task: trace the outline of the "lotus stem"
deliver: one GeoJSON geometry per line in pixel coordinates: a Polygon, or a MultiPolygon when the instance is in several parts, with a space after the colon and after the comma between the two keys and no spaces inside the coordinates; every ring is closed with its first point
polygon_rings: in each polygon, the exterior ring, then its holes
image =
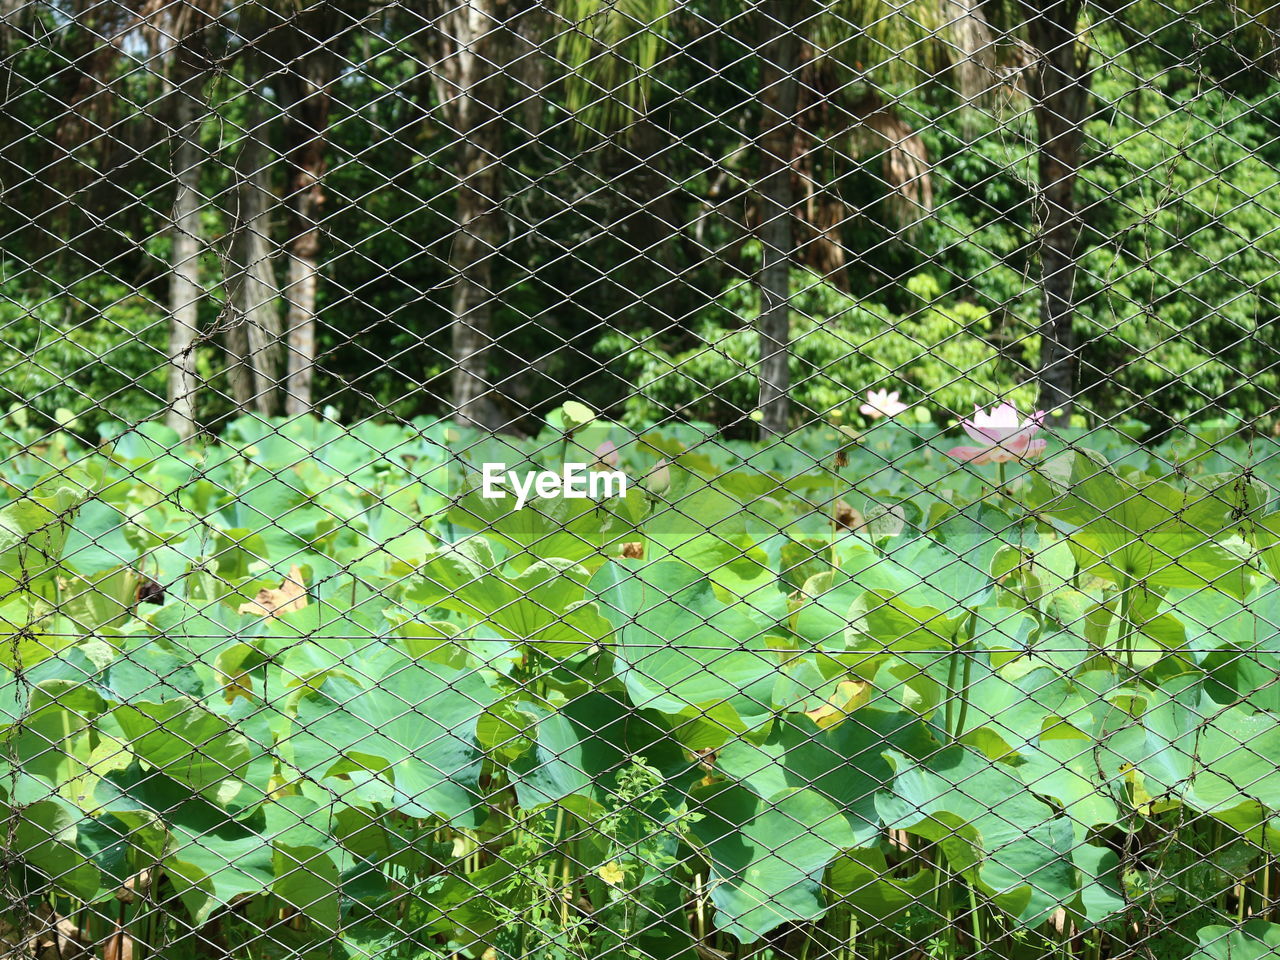
{"type": "Polygon", "coordinates": [[[956,721],[955,740],[960,740],[963,736],[969,709],[969,691],[974,653],[974,642],[971,637],[962,649],[961,654],[963,661],[961,679],[959,716],[956,721]]]}
{"type": "Polygon", "coordinates": [[[943,719],[947,734],[952,742],[958,742],[962,736],[969,708],[969,688],[971,681],[973,656],[975,643],[977,615],[975,611],[970,614],[968,622],[968,634],[963,643],[959,642],[959,633],[952,638],[952,651],[949,658],[947,688],[947,701],[943,719]]]}
{"type": "Polygon", "coordinates": [[[1124,573],[1120,589],[1120,611],[1121,621],[1120,648],[1123,652],[1126,665],[1131,676],[1135,671],[1134,651],[1132,643],[1133,625],[1131,619],[1131,613],[1133,582],[1130,574],[1124,573]]]}
{"type": "Polygon", "coordinates": [[[697,942],[701,944],[706,942],[707,929],[706,922],[706,912],[703,885],[703,876],[701,872],[696,872],[694,878],[695,905],[696,919],[697,942]]]}
{"type": "Polygon", "coordinates": [[[950,939],[953,953],[959,953],[959,946],[954,915],[954,881],[948,868],[946,880],[943,914],[950,939]]]}
{"type": "Polygon", "coordinates": [[[1262,908],[1261,912],[1263,920],[1271,920],[1271,855],[1263,851],[1262,858],[1262,908]]]}
{"type": "Polygon", "coordinates": [[[983,950],[983,938],[980,913],[974,884],[970,881],[967,885],[971,914],[972,929],[974,941],[974,956],[980,955],[983,950]]]}
{"type": "Polygon", "coordinates": [[[953,648],[949,657],[946,693],[947,697],[944,712],[944,727],[949,738],[954,741],[956,739],[954,733],[955,728],[953,723],[957,693],[956,687],[959,668],[959,649],[953,644],[953,648]]]}

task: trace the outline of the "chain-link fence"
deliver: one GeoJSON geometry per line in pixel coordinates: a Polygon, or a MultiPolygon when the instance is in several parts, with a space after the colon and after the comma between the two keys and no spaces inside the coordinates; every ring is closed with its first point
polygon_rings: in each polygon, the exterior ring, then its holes
{"type": "Polygon", "coordinates": [[[1279,11],[1264,0],[335,0],[0,0],[0,956],[6,959],[723,960],[1253,960],[1280,955],[1280,217],[1279,11]]]}

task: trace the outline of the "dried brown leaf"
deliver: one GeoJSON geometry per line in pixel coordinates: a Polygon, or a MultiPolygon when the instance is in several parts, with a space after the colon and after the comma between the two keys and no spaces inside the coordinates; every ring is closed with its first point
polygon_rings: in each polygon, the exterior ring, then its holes
{"type": "Polygon", "coordinates": [[[306,608],[308,601],[306,590],[301,569],[297,565],[293,565],[280,588],[262,588],[254,599],[239,606],[239,612],[263,616],[270,619],[306,608]]]}

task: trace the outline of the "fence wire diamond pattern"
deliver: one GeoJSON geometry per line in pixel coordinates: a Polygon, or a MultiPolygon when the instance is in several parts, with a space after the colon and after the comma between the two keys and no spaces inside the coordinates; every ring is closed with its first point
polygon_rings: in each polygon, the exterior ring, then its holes
{"type": "Polygon", "coordinates": [[[360,958],[364,960],[1256,960],[1280,956],[1280,334],[1279,9],[1260,0],[422,0],[418,1],[2,0],[0,31],[0,959],[360,958]]]}

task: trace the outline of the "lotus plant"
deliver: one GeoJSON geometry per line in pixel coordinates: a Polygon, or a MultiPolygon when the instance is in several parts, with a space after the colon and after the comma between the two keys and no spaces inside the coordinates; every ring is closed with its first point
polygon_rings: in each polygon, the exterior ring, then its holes
{"type": "Polygon", "coordinates": [[[1002,403],[985,412],[976,405],[972,418],[962,421],[963,430],[980,446],[957,446],[946,452],[950,458],[979,465],[989,463],[1001,464],[1012,461],[1030,459],[1042,455],[1046,446],[1046,440],[1034,438],[1041,428],[1046,412],[1038,410],[1023,420],[1013,403],[1002,403]]]}
{"type": "Polygon", "coordinates": [[[907,410],[909,406],[899,401],[899,391],[890,392],[886,390],[870,390],[866,396],[866,402],[859,407],[860,413],[874,420],[884,417],[893,418],[907,410]]]}
{"type": "Polygon", "coordinates": [[[617,470],[620,465],[620,454],[616,445],[610,440],[604,440],[595,450],[596,466],[606,469],[617,470]]]}

